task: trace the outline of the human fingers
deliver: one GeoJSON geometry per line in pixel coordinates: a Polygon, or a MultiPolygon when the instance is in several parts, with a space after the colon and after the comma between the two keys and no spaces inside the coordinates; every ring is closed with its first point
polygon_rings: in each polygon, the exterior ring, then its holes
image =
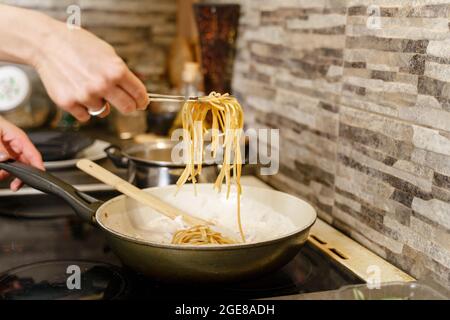
{"type": "Polygon", "coordinates": [[[23,162],[31,165],[42,170],[45,170],[41,154],[40,153],[28,137],[28,136],[24,135],[20,137],[19,136],[20,143],[22,146],[21,154],[19,158],[19,160],[23,162]]]}
{"type": "Polygon", "coordinates": [[[14,192],[18,191],[23,185],[23,183],[20,179],[16,178],[10,183],[10,189],[14,192]]]}
{"type": "Polygon", "coordinates": [[[75,118],[81,122],[87,122],[90,118],[91,117],[86,107],[82,105],[78,104],[75,104],[69,109],[68,110],[75,118]]]}
{"type": "Polygon", "coordinates": [[[100,118],[104,118],[109,115],[111,107],[110,106],[109,102],[106,102],[104,106],[105,106],[105,110],[99,115],[97,116],[100,118]]]}
{"type": "MultiPolygon", "coordinates": [[[[2,137],[3,136],[2,132],[2,128],[0,128],[0,162],[2,162],[8,160],[10,157],[9,153],[6,147],[3,142],[2,137]]],[[[0,180],[2,180],[9,176],[9,173],[3,170],[0,170],[0,180]]]]}
{"type": "Polygon", "coordinates": [[[129,69],[124,75],[123,79],[119,83],[120,87],[124,89],[135,101],[137,109],[141,110],[145,110],[149,104],[149,100],[146,87],[129,69]]]}
{"type": "Polygon", "coordinates": [[[121,87],[117,86],[112,89],[108,91],[105,97],[105,99],[109,102],[115,107],[122,113],[126,114],[132,112],[136,110],[136,103],[134,99],[126,92],[121,88],[121,87]]]}
{"type": "Polygon", "coordinates": [[[8,177],[9,175],[9,173],[3,170],[0,170],[0,180],[2,180],[8,177]]]}

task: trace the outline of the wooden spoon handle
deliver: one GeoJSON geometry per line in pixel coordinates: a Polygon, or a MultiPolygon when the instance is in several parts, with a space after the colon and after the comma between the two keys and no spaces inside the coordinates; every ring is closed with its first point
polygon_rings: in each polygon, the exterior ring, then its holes
{"type": "Polygon", "coordinates": [[[211,222],[198,218],[192,216],[177,208],[170,205],[159,198],[142,190],[131,184],[109,171],[95,163],[87,159],[83,159],[78,161],[76,165],[79,169],[101,181],[104,183],[113,187],[117,190],[135,200],[152,208],[162,214],[174,220],[178,216],[182,216],[184,221],[190,225],[211,225],[211,222]]]}

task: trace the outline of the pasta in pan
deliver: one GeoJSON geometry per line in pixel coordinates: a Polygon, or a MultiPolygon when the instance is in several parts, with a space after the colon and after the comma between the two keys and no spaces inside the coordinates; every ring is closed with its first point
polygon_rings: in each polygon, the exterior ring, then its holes
{"type": "Polygon", "coordinates": [[[175,233],[172,240],[172,244],[191,244],[195,245],[216,244],[231,244],[236,243],[230,239],[225,237],[221,234],[212,230],[208,226],[200,225],[199,226],[195,226],[185,230],[181,230],[175,233]]]}

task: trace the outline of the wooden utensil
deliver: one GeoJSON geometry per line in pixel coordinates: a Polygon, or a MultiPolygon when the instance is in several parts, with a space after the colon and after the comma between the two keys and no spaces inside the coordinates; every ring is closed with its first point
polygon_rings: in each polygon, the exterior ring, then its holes
{"type": "Polygon", "coordinates": [[[174,220],[178,216],[182,216],[183,220],[188,224],[192,226],[197,225],[214,225],[212,222],[195,217],[165,202],[159,198],[152,195],[138,188],[97,164],[87,159],[83,159],[78,161],[76,165],[79,169],[101,181],[104,183],[113,187],[118,191],[143,204],[147,205],[162,214],[174,220]]]}

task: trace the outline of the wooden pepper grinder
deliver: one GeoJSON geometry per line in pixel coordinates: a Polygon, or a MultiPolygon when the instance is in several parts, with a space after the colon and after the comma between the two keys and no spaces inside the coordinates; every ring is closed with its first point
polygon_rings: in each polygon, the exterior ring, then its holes
{"type": "Polygon", "coordinates": [[[199,39],[197,29],[194,18],[193,7],[194,2],[195,4],[199,0],[177,0],[177,35],[172,44],[170,50],[168,64],[170,84],[179,91],[183,84],[183,79],[182,77],[183,71],[187,62],[200,62],[199,52],[200,54],[199,39]]]}

